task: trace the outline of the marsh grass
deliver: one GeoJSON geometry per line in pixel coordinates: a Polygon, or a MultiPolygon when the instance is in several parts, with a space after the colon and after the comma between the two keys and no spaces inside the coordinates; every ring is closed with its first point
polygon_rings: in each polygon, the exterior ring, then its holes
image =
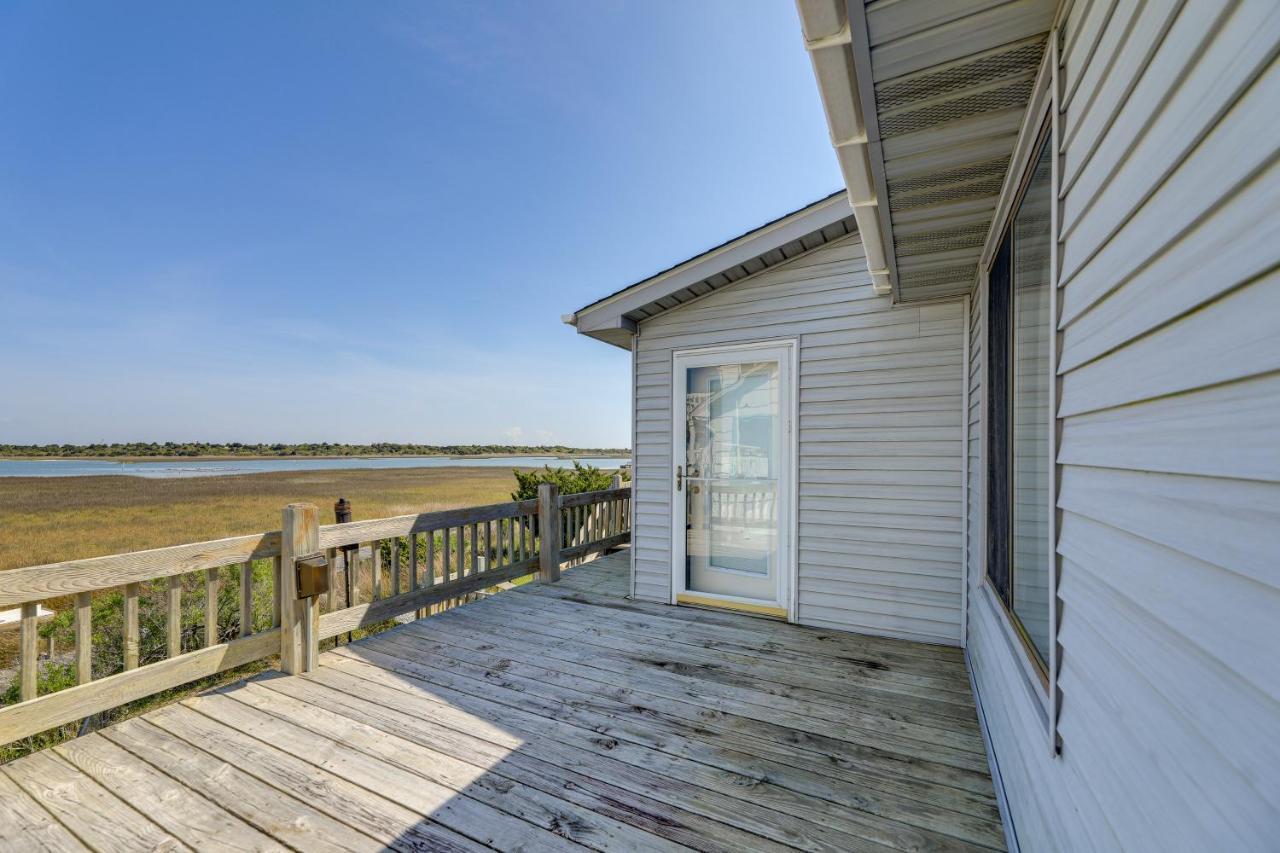
{"type": "Polygon", "coordinates": [[[0,478],[0,570],[186,543],[279,529],[282,507],[293,502],[311,502],[319,506],[323,523],[333,522],[333,503],[340,496],[352,501],[355,520],[393,516],[510,500],[516,485],[511,469],[482,467],[309,471],[167,479],[109,476],[53,478],[0,478]]]}
{"type": "MultiPolygon", "coordinates": [[[[58,478],[0,478],[0,570],[153,548],[279,529],[282,507],[291,502],[314,502],[321,510],[322,523],[333,522],[333,502],[342,496],[352,502],[355,520],[401,515],[508,501],[517,484],[510,468],[453,467],[449,468],[351,470],[270,473],[161,480],[121,476],[58,478]]],[[[95,594],[95,678],[120,670],[118,648],[120,595],[118,589],[95,594]]],[[[65,659],[72,625],[69,598],[44,602],[60,614],[41,632],[56,634],[59,658],[41,663],[41,695],[74,683],[72,665],[65,659]]],[[[273,665],[268,660],[259,662],[141,700],[107,714],[105,722],[136,714],[178,697],[240,678],[273,665]]],[[[161,585],[145,583],[142,598],[143,663],[163,658],[164,612],[161,585]]],[[[203,631],[199,578],[184,579],[183,651],[198,647],[203,631]]],[[[74,736],[77,726],[70,725],[0,749],[0,762],[74,736]]],[[[218,628],[226,634],[237,628],[238,581],[234,572],[227,572],[218,628]]],[[[0,633],[0,670],[16,660],[17,632],[0,633]]],[[[0,673],[0,705],[16,700],[8,677],[0,673]]],[[[256,629],[270,626],[270,612],[255,613],[256,629]]],[[[254,574],[269,572],[269,561],[259,561],[254,574]]],[[[254,608],[270,607],[267,598],[254,608]]],[[[270,582],[264,575],[254,585],[270,582]]]]}

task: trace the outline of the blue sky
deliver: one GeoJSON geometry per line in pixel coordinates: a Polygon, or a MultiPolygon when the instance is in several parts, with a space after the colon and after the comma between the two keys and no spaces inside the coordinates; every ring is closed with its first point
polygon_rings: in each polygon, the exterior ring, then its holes
{"type": "Polygon", "coordinates": [[[838,188],[841,183],[791,0],[400,3],[350,2],[5,2],[0,12],[0,291],[5,345],[0,380],[0,442],[75,442],[135,440],[513,442],[619,446],[629,444],[628,354],[576,334],[559,316],[838,188]]]}

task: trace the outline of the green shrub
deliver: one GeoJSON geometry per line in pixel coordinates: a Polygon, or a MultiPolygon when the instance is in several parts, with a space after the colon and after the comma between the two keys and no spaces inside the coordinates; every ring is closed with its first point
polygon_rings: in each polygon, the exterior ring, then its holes
{"type": "MultiPolygon", "coordinates": [[[[551,483],[558,486],[561,494],[572,494],[584,492],[605,490],[612,487],[613,472],[605,471],[591,465],[585,465],[575,460],[572,468],[553,468],[545,465],[543,469],[525,472],[513,470],[517,483],[517,490],[512,493],[512,499],[517,501],[533,499],[537,497],[538,486],[542,483],[551,483]]],[[[630,470],[624,467],[620,472],[625,482],[630,479],[630,470]]]]}

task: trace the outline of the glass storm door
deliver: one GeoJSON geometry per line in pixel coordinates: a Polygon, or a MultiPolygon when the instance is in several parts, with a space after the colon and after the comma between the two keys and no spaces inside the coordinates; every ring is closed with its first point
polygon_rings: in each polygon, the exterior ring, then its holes
{"type": "Polygon", "coordinates": [[[675,358],[675,467],[673,508],[675,517],[675,596],[678,602],[716,604],[786,617],[789,556],[791,361],[791,347],[772,345],[677,354],[675,358]]]}

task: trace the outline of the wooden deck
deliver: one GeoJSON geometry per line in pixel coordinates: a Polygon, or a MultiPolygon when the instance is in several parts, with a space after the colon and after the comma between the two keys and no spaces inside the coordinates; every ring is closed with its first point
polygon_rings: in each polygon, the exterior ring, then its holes
{"type": "Polygon", "coordinates": [[[314,674],[267,675],[176,704],[0,767],[0,849],[84,849],[521,850],[588,848],[600,850],[934,850],[1003,848],[1003,836],[964,666],[958,650],[808,629],[735,615],[625,601],[626,552],[567,571],[560,582],[521,587],[323,654],[314,674]]]}

